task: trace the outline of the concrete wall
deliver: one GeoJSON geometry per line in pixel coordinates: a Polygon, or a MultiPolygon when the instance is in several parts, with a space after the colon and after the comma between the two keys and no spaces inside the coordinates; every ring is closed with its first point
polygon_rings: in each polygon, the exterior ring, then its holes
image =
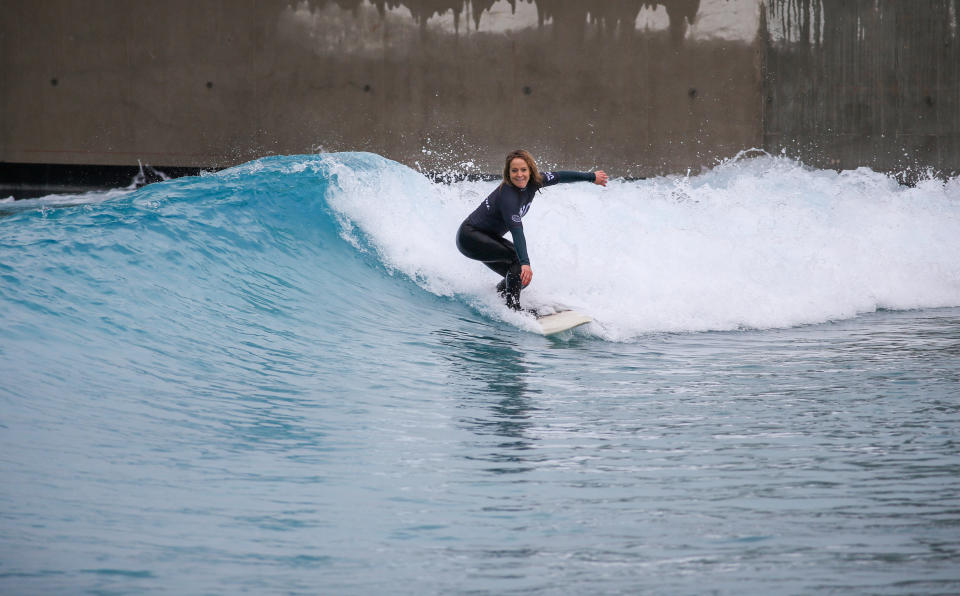
{"type": "Polygon", "coordinates": [[[582,169],[602,167],[617,175],[641,176],[698,169],[748,148],[784,149],[821,166],[899,168],[902,156],[943,169],[958,168],[958,0],[322,0],[150,0],[134,3],[106,0],[0,0],[0,162],[11,164],[71,164],[223,167],[265,155],[365,149],[432,172],[455,167],[468,173],[496,172],[506,151],[525,146],[546,164],[582,169]]]}
{"type": "Polygon", "coordinates": [[[416,0],[350,0],[302,2],[238,0],[145,1],[6,0],[0,12],[0,162],[32,162],[224,166],[270,153],[301,153],[319,150],[369,150],[432,171],[471,161],[476,172],[498,171],[503,154],[516,147],[528,147],[545,162],[576,168],[603,167],[623,175],[644,175],[693,167],[762,143],[760,62],[762,46],[756,38],[760,7],[752,0],[581,1],[577,0],[498,1],[416,0]],[[747,23],[747,33],[728,27],[731,17],[747,23]]]}
{"type": "Polygon", "coordinates": [[[764,145],[772,152],[786,151],[815,166],[846,169],[864,166],[891,172],[929,168],[944,174],[960,172],[960,20],[960,0],[768,0],[763,14],[765,42],[764,105],[764,145]]]}

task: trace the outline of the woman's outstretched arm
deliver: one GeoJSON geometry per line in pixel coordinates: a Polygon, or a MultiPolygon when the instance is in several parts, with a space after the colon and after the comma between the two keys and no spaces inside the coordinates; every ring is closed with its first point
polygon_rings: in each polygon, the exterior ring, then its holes
{"type": "Polygon", "coordinates": [[[544,187],[557,184],[584,181],[592,182],[602,186],[606,186],[608,179],[607,174],[601,170],[594,172],[560,171],[550,172],[543,172],[544,187]]]}

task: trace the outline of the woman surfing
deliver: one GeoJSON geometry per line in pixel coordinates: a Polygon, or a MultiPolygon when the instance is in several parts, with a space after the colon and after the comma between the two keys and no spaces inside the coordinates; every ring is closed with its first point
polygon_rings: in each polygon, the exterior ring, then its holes
{"type": "Polygon", "coordinates": [[[459,251],[469,258],[482,262],[503,278],[496,287],[510,309],[520,310],[520,290],[530,284],[533,275],[523,230],[522,219],[527,212],[537,191],[544,187],[562,183],[585,181],[606,186],[609,177],[602,171],[590,172],[558,171],[541,173],[530,153],[524,150],[515,150],[506,156],[502,182],[464,221],[459,228],[456,241],[459,251]],[[503,237],[509,229],[513,242],[503,237]]]}

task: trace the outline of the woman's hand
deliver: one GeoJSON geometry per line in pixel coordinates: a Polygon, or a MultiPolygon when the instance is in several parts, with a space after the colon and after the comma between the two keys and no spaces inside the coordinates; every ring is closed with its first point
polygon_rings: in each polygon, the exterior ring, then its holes
{"type": "Polygon", "coordinates": [[[530,265],[522,265],[520,277],[521,277],[522,286],[525,287],[531,282],[533,274],[530,265]]]}
{"type": "Polygon", "coordinates": [[[597,184],[605,187],[608,181],[608,177],[606,173],[601,170],[595,171],[595,184],[597,184]]]}

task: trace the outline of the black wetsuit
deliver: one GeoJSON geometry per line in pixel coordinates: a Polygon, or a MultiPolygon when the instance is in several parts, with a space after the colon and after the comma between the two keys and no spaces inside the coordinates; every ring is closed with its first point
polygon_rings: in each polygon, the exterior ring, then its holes
{"type": "Polygon", "coordinates": [[[496,288],[504,296],[509,307],[519,309],[519,296],[522,285],[520,279],[521,266],[530,264],[521,219],[528,211],[535,194],[540,188],[561,183],[584,181],[594,182],[596,178],[594,173],[560,171],[542,173],[543,184],[539,186],[531,180],[523,190],[509,183],[503,183],[486,198],[462,223],[457,233],[457,246],[461,253],[470,258],[481,261],[504,278],[496,288]],[[513,239],[512,243],[502,236],[509,230],[513,239]]]}

